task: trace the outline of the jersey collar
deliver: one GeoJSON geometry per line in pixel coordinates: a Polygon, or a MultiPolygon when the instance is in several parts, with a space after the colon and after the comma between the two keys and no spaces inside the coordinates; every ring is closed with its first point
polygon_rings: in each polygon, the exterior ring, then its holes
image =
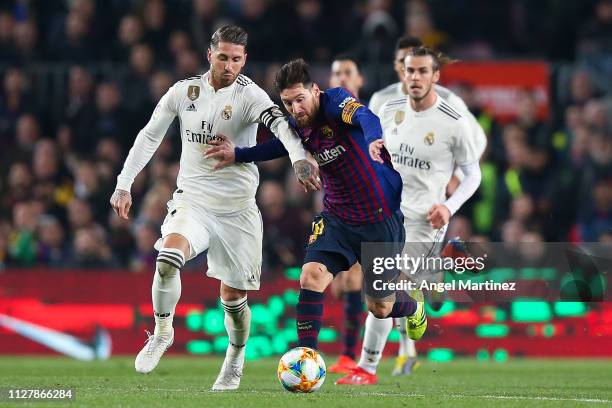
{"type": "Polygon", "coordinates": [[[224,93],[229,91],[232,90],[235,85],[236,81],[235,81],[230,85],[226,87],[222,88],[221,88],[217,91],[215,91],[214,87],[210,84],[209,80],[210,76],[210,71],[208,71],[204,74],[203,74],[201,78],[204,90],[210,93],[224,93]]]}
{"type": "MultiPolygon", "coordinates": [[[[436,92],[436,99],[433,105],[427,109],[419,112],[415,111],[412,107],[410,102],[410,98],[408,95],[406,102],[408,110],[415,116],[419,117],[426,116],[427,116],[433,112],[435,112],[435,110],[440,104],[442,99],[436,92]]],[[[434,91],[433,86],[431,91],[434,91]]]]}

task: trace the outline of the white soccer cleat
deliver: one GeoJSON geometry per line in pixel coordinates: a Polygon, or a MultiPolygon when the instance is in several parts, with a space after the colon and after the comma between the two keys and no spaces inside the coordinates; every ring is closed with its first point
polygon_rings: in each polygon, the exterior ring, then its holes
{"type": "Polygon", "coordinates": [[[212,388],[213,391],[224,391],[235,390],[239,388],[241,378],[242,374],[242,367],[229,363],[228,365],[227,358],[224,362],[220,372],[212,388]]]}
{"type": "Polygon", "coordinates": [[[138,354],[135,360],[135,368],[137,372],[144,374],[151,372],[158,364],[165,351],[173,344],[174,336],[174,329],[172,329],[172,333],[170,337],[155,336],[150,334],[150,332],[146,331],[148,339],[143,349],[138,354]]]}

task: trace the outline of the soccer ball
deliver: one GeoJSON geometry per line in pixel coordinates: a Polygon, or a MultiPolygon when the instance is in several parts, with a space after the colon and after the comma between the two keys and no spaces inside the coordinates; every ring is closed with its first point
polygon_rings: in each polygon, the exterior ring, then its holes
{"type": "Polygon", "coordinates": [[[325,379],[326,371],[325,363],[321,355],[314,350],[306,347],[297,347],[286,352],[281,358],[278,366],[277,373],[280,382],[285,389],[291,392],[300,393],[309,393],[318,390],[322,385],[325,379]]]}

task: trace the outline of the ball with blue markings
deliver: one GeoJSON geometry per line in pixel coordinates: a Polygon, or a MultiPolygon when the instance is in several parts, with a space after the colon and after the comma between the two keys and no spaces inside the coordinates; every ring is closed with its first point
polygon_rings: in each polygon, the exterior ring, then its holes
{"type": "Polygon", "coordinates": [[[326,368],[324,360],[318,352],[312,349],[305,347],[297,347],[286,352],[280,359],[277,372],[280,383],[286,390],[296,393],[309,393],[319,390],[325,380],[326,368]]]}

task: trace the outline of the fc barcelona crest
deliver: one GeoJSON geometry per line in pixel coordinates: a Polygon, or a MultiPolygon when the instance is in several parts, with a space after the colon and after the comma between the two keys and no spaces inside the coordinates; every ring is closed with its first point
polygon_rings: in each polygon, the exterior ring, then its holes
{"type": "Polygon", "coordinates": [[[192,85],[188,87],[187,95],[189,99],[193,101],[197,99],[199,97],[200,91],[200,87],[196,85],[192,85]]]}
{"type": "Polygon", "coordinates": [[[396,125],[400,125],[403,121],[405,117],[405,111],[398,111],[395,113],[394,120],[396,125]]]}
{"type": "Polygon", "coordinates": [[[429,146],[433,145],[435,141],[434,134],[433,132],[428,132],[424,139],[425,144],[429,146]]]}
{"type": "Polygon", "coordinates": [[[334,136],[333,130],[327,125],[326,125],[321,128],[321,131],[325,137],[329,138],[333,138],[334,136]]]}
{"type": "Polygon", "coordinates": [[[223,110],[221,114],[221,115],[224,120],[228,120],[231,119],[232,115],[232,106],[230,105],[226,105],[223,110]]]}

